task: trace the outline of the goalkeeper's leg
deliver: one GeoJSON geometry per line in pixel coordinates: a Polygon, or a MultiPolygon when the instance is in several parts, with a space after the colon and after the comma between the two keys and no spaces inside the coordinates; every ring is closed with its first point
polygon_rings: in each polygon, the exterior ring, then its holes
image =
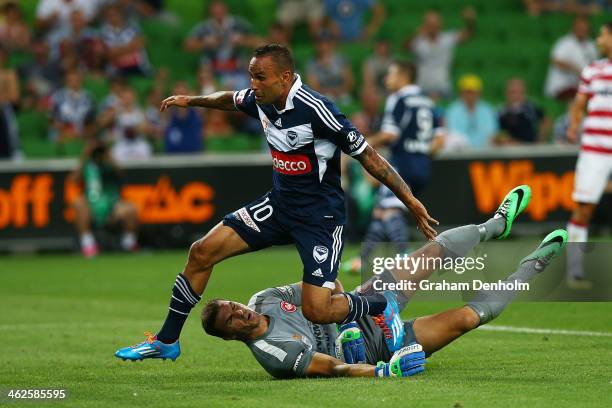
{"type": "MultiPolygon", "coordinates": [[[[408,256],[416,259],[421,258],[429,261],[424,263],[420,263],[416,270],[392,270],[383,275],[383,281],[409,281],[414,282],[416,288],[421,280],[427,279],[435,271],[436,259],[443,259],[465,257],[477,244],[493,239],[501,239],[507,237],[516,218],[528,205],[531,196],[530,187],[522,185],[512,189],[504,198],[492,218],[479,225],[468,225],[448,230],[440,234],[434,241],[427,244],[408,256]]],[[[396,293],[402,309],[415,291],[406,290],[396,293]]],[[[372,282],[363,286],[363,290],[367,291],[372,282]]]]}
{"type": "MultiPolygon", "coordinates": [[[[481,290],[475,296],[473,300],[463,307],[449,310],[430,316],[420,317],[408,323],[412,330],[416,341],[423,346],[426,353],[430,354],[445,346],[463,334],[481,325],[489,322],[498,316],[512,300],[516,296],[516,291],[501,291],[481,290]]],[[[544,239],[537,249],[521,261],[516,272],[506,278],[505,282],[529,282],[539,273],[543,271],[553,258],[561,251],[567,240],[567,232],[561,229],[552,232],[544,239]]]]}

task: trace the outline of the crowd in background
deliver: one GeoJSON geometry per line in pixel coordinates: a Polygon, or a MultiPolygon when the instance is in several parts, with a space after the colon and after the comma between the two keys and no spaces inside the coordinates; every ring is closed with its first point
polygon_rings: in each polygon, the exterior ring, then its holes
{"type": "MultiPolygon", "coordinates": [[[[270,26],[266,36],[257,35],[247,17],[233,15],[223,1],[211,1],[201,22],[194,26],[184,40],[182,52],[198,54],[200,63],[194,69],[197,87],[182,81],[171,83],[166,68],[152,66],[146,49],[151,46],[138,24],[144,19],[155,18],[162,24],[176,24],[176,18],[164,8],[164,0],[41,0],[37,7],[34,25],[27,25],[18,1],[0,1],[0,157],[20,157],[19,134],[15,112],[23,109],[49,113],[49,139],[59,147],[76,139],[94,138],[108,142],[115,160],[146,159],[152,155],[157,144],[166,154],[200,152],[206,149],[206,138],[241,133],[259,135],[260,124],[242,114],[193,109],[173,109],[159,114],[158,103],[168,94],[206,94],[221,89],[240,89],[250,86],[246,67],[253,48],[268,41],[291,46],[297,26],[305,25],[315,47],[314,54],[301,73],[309,86],[331,98],[341,105],[355,103],[362,108],[351,117],[366,134],[377,131],[385,95],[384,76],[393,58],[392,49],[397,47],[380,31],[387,12],[382,1],[370,0],[278,0],[276,22],[270,26]],[[362,64],[362,78],[356,78],[350,64],[338,49],[338,43],[372,42],[374,52],[362,64]],[[109,92],[98,104],[82,84],[85,77],[109,78],[109,92]],[[152,85],[143,104],[129,83],[133,77],[149,77],[152,85]],[[7,60],[11,52],[30,52],[32,60],[15,68],[8,68],[7,60]]],[[[417,82],[422,91],[439,102],[446,131],[445,149],[478,148],[494,145],[525,144],[565,140],[566,116],[553,120],[526,96],[541,90],[528,90],[520,74],[507,81],[504,105],[497,107],[482,98],[483,80],[476,73],[464,75],[453,85],[451,71],[456,47],[478,35],[476,12],[467,6],[463,12],[463,27],[447,30],[439,12],[431,10],[423,15],[421,25],[411,32],[407,31],[401,54],[414,60],[417,67],[417,82]]],[[[576,91],[581,69],[598,57],[587,15],[610,9],[607,1],[531,1],[525,1],[526,12],[531,15],[554,12],[578,13],[570,31],[552,45],[549,71],[544,88],[546,97],[569,103],[576,91]]]]}

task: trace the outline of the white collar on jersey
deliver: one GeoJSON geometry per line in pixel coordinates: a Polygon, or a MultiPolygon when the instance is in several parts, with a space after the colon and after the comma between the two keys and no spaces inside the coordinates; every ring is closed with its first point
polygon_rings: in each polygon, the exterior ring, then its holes
{"type": "Polygon", "coordinates": [[[293,99],[298,90],[301,88],[302,84],[301,78],[299,74],[295,73],[295,81],[292,86],[289,92],[286,100],[285,107],[284,109],[279,111],[275,106],[275,108],[278,114],[281,114],[288,110],[290,110],[294,108],[294,106],[293,99]]]}
{"type": "Polygon", "coordinates": [[[397,93],[399,95],[417,95],[421,93],[421,90],[419,86],[412,84],[408,85],[406,85],[398,90],[397,93]]]}

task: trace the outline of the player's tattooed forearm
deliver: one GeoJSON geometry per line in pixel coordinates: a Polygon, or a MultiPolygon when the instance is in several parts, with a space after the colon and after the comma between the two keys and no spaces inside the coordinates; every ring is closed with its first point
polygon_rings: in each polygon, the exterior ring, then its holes
{"type": "Polygon", "coordinates": [[[219,91],[208,95],[196,96],[192,96],[189,101],[189,106],[196,106],[200,107],[224,110],[236,110],[233,101],[233,92],[227,91],[219,91]]]}
{"type": "Polygon", "coordinates": [[[384,184],[401,199],[407,195],[411,195],[411,190],[394,168],[369,145],[357,158],[365,169],[374,177],[382,183],[384,184]]]}

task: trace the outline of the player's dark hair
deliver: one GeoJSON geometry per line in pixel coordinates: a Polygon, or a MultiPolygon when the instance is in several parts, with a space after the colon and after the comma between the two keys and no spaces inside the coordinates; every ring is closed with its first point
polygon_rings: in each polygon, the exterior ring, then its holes
{"type": "Polygon", "coordinates": [[[295,71],[295,63],[292,55],[290,50],[286,47],[282,45],[278,44],[268,44],[259,47],[254,50],[254,57],[270,56],[279,67],[283,70],[289,70],[293,74],[295,71]]]}
{"type": "Polygon", "coordinates": [[[212,299],[205,305],[202,311],[201,316],[202,327],[207,334],[214,336],[223,338],[225,334],[222,330],[218,330],[215,326],[217,316],[220,306],[220,301],[223,299],[212,299]]]}
{"type": "Polygon", "coordinates": [[[609,21],[605,23],[604,22],[603,26],[606,27],[607,30],[611,33],[612,33],[612,21],[609,21]]]}
{"type": "Polygon", "coordinates": [[[408,77],[411,82],[416,82],[416,68],[413,62],[408,60],[402,59],[397,59],[392,62],[392,64],[398,67],[399,71],[408,77]]]}

